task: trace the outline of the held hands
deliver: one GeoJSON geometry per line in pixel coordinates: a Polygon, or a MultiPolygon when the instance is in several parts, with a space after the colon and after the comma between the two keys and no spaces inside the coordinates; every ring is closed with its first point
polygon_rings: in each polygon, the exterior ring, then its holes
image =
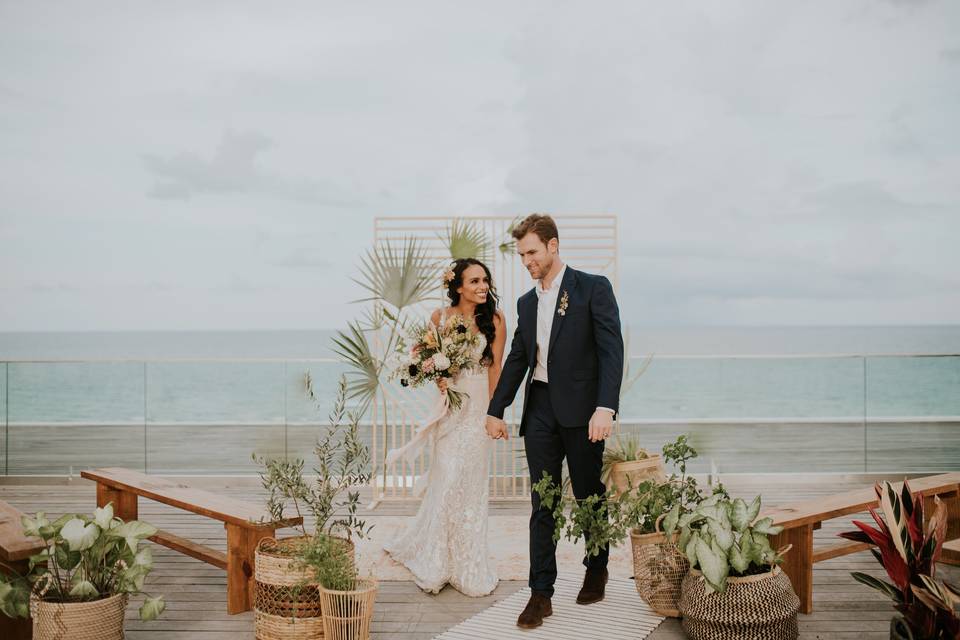
{"type": "Polygon", "coordinates": [[[608,411],[601,409],[596,409],[589,422],[588,431],[588,437],[591,442],[596,442],[604,440],[612,434],[613,426],[613,414],[608,411]]]}
{"type": "Polygon", "coordinates": [[[509,435],[506,423],[502,420],[488,415],[486,418],[485,428],[487,435],[493,439],[501,439],[509,440],[509,435]]]}

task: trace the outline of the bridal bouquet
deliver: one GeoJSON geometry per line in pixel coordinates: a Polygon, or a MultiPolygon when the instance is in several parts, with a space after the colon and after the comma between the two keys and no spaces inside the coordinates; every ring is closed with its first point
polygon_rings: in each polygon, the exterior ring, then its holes
{"type": "MultiPolygon", "coordinates": [[[[453,379],[462,371],[480,366],[478,355],[482,349],[481,337],[470,330],[462,315],[453,315],[438,327],[430,323],[418,327],[409,335],[408,340],[412,345],[406,353],[403,363],[394,374],[400,377],[400,384],[405,387],[417,387],[443,379],[453,379]]],[[[446,394],[451,407],[459,409],[466,394],[448,386],[446,394]]],[[[401,350],[405,348],[401,343],[401,350]]]]}

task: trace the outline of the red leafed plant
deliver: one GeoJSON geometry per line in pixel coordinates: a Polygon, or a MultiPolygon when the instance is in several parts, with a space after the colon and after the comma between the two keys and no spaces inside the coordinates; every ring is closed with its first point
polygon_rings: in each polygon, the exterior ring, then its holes
{"type": "MultiPolygon", "coordinates": [[[[923,497],[912,493],[905,480],[899,495],[889,482],[877,483],[875,487],[883,517],[873,508],[868,509],[878,528],[859,521],[852,522],[859,530],[838,534],[846,539],[875,545],[870,550],[885,569],[893,584],[859,572],[850,574],[858,581],[884,593],[894,600],[895,606],[918,639],[956,639],[960,633],[960,620],[951,607],[935,607],[928,596],[946,533],[947,521],[947,509],[939,498],[934,497],[934,511],[925,530],[923,497]]],[[[943,588],[956,592],[956,588],[948,585],[943,588]]]]}

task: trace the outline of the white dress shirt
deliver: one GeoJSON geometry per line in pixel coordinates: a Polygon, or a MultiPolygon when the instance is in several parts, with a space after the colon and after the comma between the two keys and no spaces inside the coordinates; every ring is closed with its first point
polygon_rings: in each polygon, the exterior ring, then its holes
{"type": "Polygon", "coordinates": [[[567,267],[565,263],[552,281],[548,289],[543,289],[543,280],[539,280],[535,289],[538,297],[536,341],[537,348],[536,363],[532,379],[548,383],[548,374],[547,361],[553,318],[562,281],[567,267]]]}

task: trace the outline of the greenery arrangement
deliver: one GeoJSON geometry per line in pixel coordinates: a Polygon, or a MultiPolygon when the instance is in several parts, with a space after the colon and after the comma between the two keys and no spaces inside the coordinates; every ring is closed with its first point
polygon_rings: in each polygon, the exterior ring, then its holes
{"type": "MultiPolygon", "coordinates": [[[[679,476],[675,471],[663,484],[648,479],[618,496],[610,489],[605,495],[589,497],[579,501],[572,500],[553,480],[547,472],[533,487],[545,508],[552,510],[555,523],[554,541],[563,537],[575,541],[587,537],[587,554],[596,555],[605,545],[616,545],[624,541],[631,529],[640,533],[655,533],[657,521],[663,516],[665,527],[672,521],[674,529],[681,516],[689,513],[704,500],[704,496],[694,477],[687,475],[687,464],[699,454],[690,446],[686,435],[680,435],[675,442],[663,445],[663,457],[679,471],[679,476]]],[[[723,498],[729,497],[721,484],[711,489],[711,494],[723,498]]]]}
{"type": "MultiPolygon", "coordinates": [[[[41,538],[47,548],[30,558],[28,575],[0,575],[0,610],[9,617],[29,617],[29,603],[32,590],[36,587],[46,602],[75,603],[100,600],[121,594],[141,594],[146,577],[154,567],[149,547],[139,548],[139,542],[158,533],[156,528],[144,522],[134,520],[125,522],[115,517],[112,504],[95,510],[92,516],[67,514],[50,523],[42,511],[33,518],[24,515],[22,522],[25,536],[41,538]]],[[[148,595],[139,610],[140,620],[154,620],[164,611],[165,603],[162,596],[152,597],[148,595]]]]}
{"type": "MultiPolygon", "coordinates": [[[[359,429],[360,413],[346,411],[345,407],[348,389],[346,378],[341,376],[334,406],[328,417],[329,425],[324,435],[319,438],[314,450],[317,463],[314,468],[315,480],[310,484],[303,475],[305,460],[267,459],[253,455],[253,459],[265,469],[260,475],[263,488],[268,492],[267,506],[272,520],[282,520],[287,506],[292,505],[297,516],[312,515],[315,522],[314,535],[343,535],[349,540],[354,536],[365,538],[372,528],[356,516],[359,505],[359,491],[350,491],[352,487],[362,486],[370,481],[370,451],[360,438],[359,429]],[[346,516],[334,518],[335,513],[342,509],[346,511],[346,516]],[[348,424],[342,425],[345,417],[348,424]]],[[[305,520],[300,529],[304,536],[310,536],[305,520]]],[[[307,390],[311,397],[316,398],[312,386],[308,383],[307,390]]]]}
{"type": "Polygon", "coordinates": [[[374,302],[373,309],[368,311],[363,319],[350,322],[346,332],[339,331],[333,340],[335,353],[346,361],[352,370],[348,374],[348,396],[359,403],[358,415],[365,414],[382,383],[382,375],[396,349],[398,340],[408,325],[407,309],[428,299],[435,291],[436,277],[440,268],[437,262],[431,259],[425,247],[414,238],[408,238],[399,249],[389,242],[374,247],[362,258],[360,268],[361,279],[355,281],[368,292],[370,296],[355,302],[374,302]],[[377,338],[372,346],[368,334],[377,338]]]}
{"type": "Polygon", "coordinates": [[[870,550],[886,571],[893,584],[861,572],[852,572],[854,579],[883,593],[892,599],[895,607],[902,617],[894,622],[904,636],[918,640],[935,640],[960,637],[960,621],[956,609],[960,602],[960,590],[956,586],[934,580],[936,567],[945,537],[948,517],[946,507],[939,498],[934,497],[934,511],[925,527],[923,496],[913,494],[906,479],[901,492],[897,492],[889,482],[877,483],[875,487],[883,516],[874,508],[868,509],[878,527],[858,521],[852,522],[859,530],[838,534],[846,539],[875,545],[870,550]]]}
{"type": "Polygon", "coordinates": [[[306,570],[313,578],[300,584],[301,589],[309,582],[316,582],[327,589],[338,591],[347,591],[351,589],[358,574],[356,566],[346,547],[337,539],[329,535],[316,535],[305,541],[303,545],[298,548],[298,554],[294,566],[299,570],[306,570]]]}
{"type": "Polygon", "coordinates": [[[676,506],[665,519],[665,532],[670,535],[676,528],[680,529],[679,549],[683,550],[692,568],[699,567],[705,579],[707,593],[725,591],[727,578],[731,576],[741,577],[769,572],[776,565],[782,562],[782,554],[771,548],[769,536],[782,532],[782,527],[774,525],[771,518],[757,519],[761,505],[761,499],[758,495],[749,505],[741,498],[732,500],[727,496],[715,495],[700,502],[692,512],[679,515],[676,506]]]}

